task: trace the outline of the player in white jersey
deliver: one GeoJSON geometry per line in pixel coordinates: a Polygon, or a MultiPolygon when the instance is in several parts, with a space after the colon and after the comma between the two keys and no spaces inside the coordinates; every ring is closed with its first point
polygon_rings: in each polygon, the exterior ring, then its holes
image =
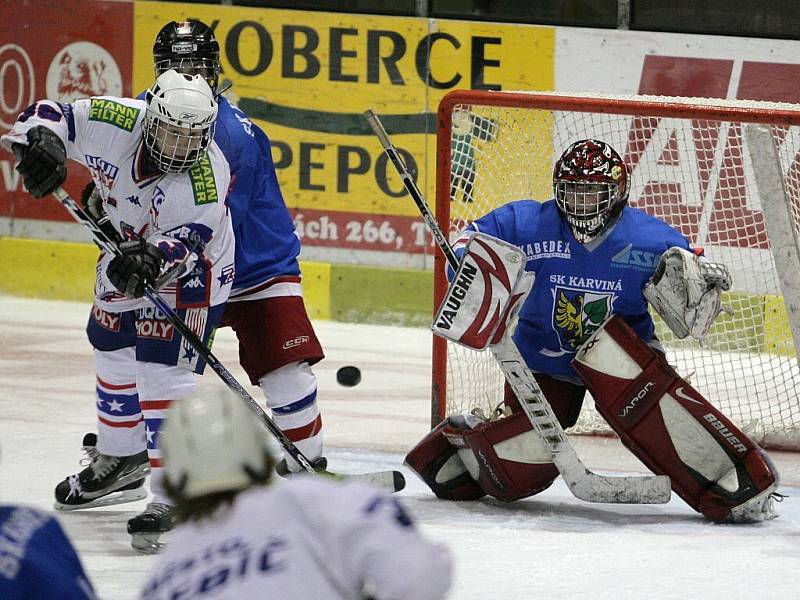
{"type": "Polygon", "coordinates": [[[227,393],[219,397],[187,399],[175,405],[164,427],[165,486],[175,503],[178,523],[163,554],[158,557],[141,591],[140,599],[155,600],[180,597],[247,600],[256,598],[307,599],[353,599],[432,600],[445,597],[451,578],[451,561],[447,548],[424,540],[397,499],[362,484],[304,475],[270,483],[273,467],[264,430],[240,398],[227,393]]]}
{"type": "MultiPolygon", "coordinates": [[[[236,243],[232,289],[220,327],[233,327],[239,342],[239,359],[252,384],[261,388],[275,423],[317,470],[325,470],[327,460],[322,456],[323,424],[317,400],[317,379],[312,368],[324,355],[304,305],[299,261],[300,242],[280,190],[272,158],[269,138],[220,92],[220,47],[211,28],[197,20],[167,23],[157,35],[152,51],[156,77],[171,69],[191,75],[202,75],[219,103],[213,138],[230,164],[231,184],[226,201],[230,210],[236,243]]],[[[135,426],[142,421],[142,412],[135,410],[138,393],[134,381],[117,381],[115,389],[97,388],[97,434],[87,433],[82,446],[93,463],[106,464],[123,447],[130,456],[103,478],[107,495],[67,499],[70,489],[63,480],[55,490],[57,504],[80,508],[135,500],[147,476],[136,467],[146,463],[145,440],[135,426]],[[117,403],[125,403],[125,414],[116,411],[117,403]],[[121,470],[126,463],[130,470],[121,470]]],[[[84,191],[83,200],[88,212],[99,222],[106,216],[93,181],[84,191]]],[[[288,455],[275,467],[278,473],[300,470],[300,465],[288,455]]],[[[89,318],[103,323],[104,313],[95,313],[89,318]]]]}
{"type": "MultiPolygon", "coordinates": [[[[221,318],[234,274],[234,237],[225,199],[230,181],[229,165],[212,138],[218,105],[204,78],[168,71],[158,78],[144,100],[100,96],[68,104],[43,100],[27,108],[1,142],[16,154],[25,186],[36,198],[49,194],[65,180],[67,157],[89,168],[100,193],[110,232],[118,241],[120,257],[101,256],[97,266],[94,314],[88,325],[89,338],[95,350],[98,402],[107,402],[119,419],[141,406],[144,418],[132,424],[131,445],[107,449],[104,458],[64,481],[57,490],[58,508],[76,508],[107,494],[106,481],[113,479],[120,493],[143,497],[142,472],[152,471],[153,504],[127,524],[136,544],[136,534],[169,530],[171,521],[168,503],[160,488],[161,459],[157,432],[171,402],[189,394],[204,366],[195,349],[186,343],[163,314],[143,298],[145,285],[161,284],[160,293],[199,337],[207,342],[221,318]],[[135,406],[123,392],[132,380],[137,390],[135,406]],[[147,442],[146,457],[141,450],[143,439],[147,442]]],[[[152,549],[151,542],[138,549],[152,549]]]]}

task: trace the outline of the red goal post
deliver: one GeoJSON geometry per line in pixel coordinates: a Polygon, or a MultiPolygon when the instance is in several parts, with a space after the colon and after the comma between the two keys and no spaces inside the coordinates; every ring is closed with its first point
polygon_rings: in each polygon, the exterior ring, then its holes
{"type": "MultiPolygon", "coordinates": [[[[594,136],[611,144],[632,167],[630,204],[662,218],[731,270],[735,286],[722,297],[734,316],[721,315],[701,349],[695,341],[677,340],[657,317],[657,334],[664,343],[671,363],[731,419],[765,446],[800,449],[800,213],[800,105],[692,98],[524,92],[453,91],[443,98],[438,110],[436,208],[437,221],[451,239],[472,220],[509,201],[526,198],[546,200],[552,197],[552,165],[562,150],[573,141],[594,136]]],[[[476,353],[434,337],[432,376],[432,422],[479,406],[488,412],[502,400],[502,377],[488,353],[476,353]]],[[[573,433],[608,433],[589,396],[573,433]]],[[[434,269],[434,307],[438,307],[446,289],[445,260],[437,254],[434,269]]],[[[624,260],[653,260],[633,253],[624,260]]]]}

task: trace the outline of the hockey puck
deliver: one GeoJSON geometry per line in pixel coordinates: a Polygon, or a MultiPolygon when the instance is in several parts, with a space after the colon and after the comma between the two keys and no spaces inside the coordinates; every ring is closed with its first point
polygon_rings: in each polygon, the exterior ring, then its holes
{"type": "Polygon", "coordinates": [[[361,380],[361,374],[359,369],[354,366],[345,366],[337,370],[336,377],[337,381],[341,386],[352,387],[358,384],[361,380]]]}

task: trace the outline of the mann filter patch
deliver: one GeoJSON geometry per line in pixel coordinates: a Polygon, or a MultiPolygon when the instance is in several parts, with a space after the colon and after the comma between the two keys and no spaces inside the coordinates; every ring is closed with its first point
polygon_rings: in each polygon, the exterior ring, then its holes
{"type": "Polygon", "coordinates": [[[91,100],[91,108],[89,116],[90,121],[104,122],[129,132],[132,131],[139,115],[140,109],[128,106],[111,100],[95,98],[91,100]]]}
{"type": "Polygon", "coordinates": [[[189,170],[189,174],[192,186],[195,204],[200,205],[218,202],[218,194],[212,167],[207,153],[198,163],[189,170]]]}

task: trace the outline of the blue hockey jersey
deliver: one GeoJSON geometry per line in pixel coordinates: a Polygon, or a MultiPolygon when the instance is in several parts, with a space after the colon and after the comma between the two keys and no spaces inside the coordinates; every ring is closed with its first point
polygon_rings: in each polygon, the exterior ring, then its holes
{"type": "MultiPolygon", "coordinates": [[[[236,247],[235,252],[235,274],[231,299],[241,292],[255,287],[277,276],[300,275],[298,258],[301,245],[278,183],[271,151],[271,144],[267,135],[242,112],[223,96],[219,96],[214,140],[221,149],[230,166],[231,186],[227,201],[231,210],[236,247]]],[[[143,92],[138,98],[145,98],[143,92]]]]}
{"type": "Polygon", "coordinates": [[[530,294],[520,313],[514,340],[529,367],[537,372],[579,382],[570,362],[581,345],[611,314],[619,314],[646,341],[654,340],[654,325],[641,290],[651,277],[662,253],[674,245],[689,250],[689,243],[680,233],[662,221],[638,209],[626,206],[616,224],[600,238],[587,245],[577,242],[567,224],[561,217],[553,200],[542,203],[530,199],[509,203],[474,221],[466,230],[483,232],[518,246],[527,256],[527,270],[535,273],[535,280],[530,294]]]}
{"type": "Polygon", "coordinates": [[[280,190],[271,153],[271,144],[266,134],[225,98],[219,97],[219,110],[214,138],[230,164],[232,180],[228,203],[231,209],[236,246],[235,257],[236,272],[231,297],[236,296],[236,290],[244,290],[258,285],[271,278],[282,275],[299,275],[300,241],[280,190]]]}
{"type": "Polygon", "coordinates": [[[55,518],[35,508],[7,505],[0,507],[0,598],[7,600],[59,599],[64,600],[90,600],[96,597],[75,550],[55,518]]]}

